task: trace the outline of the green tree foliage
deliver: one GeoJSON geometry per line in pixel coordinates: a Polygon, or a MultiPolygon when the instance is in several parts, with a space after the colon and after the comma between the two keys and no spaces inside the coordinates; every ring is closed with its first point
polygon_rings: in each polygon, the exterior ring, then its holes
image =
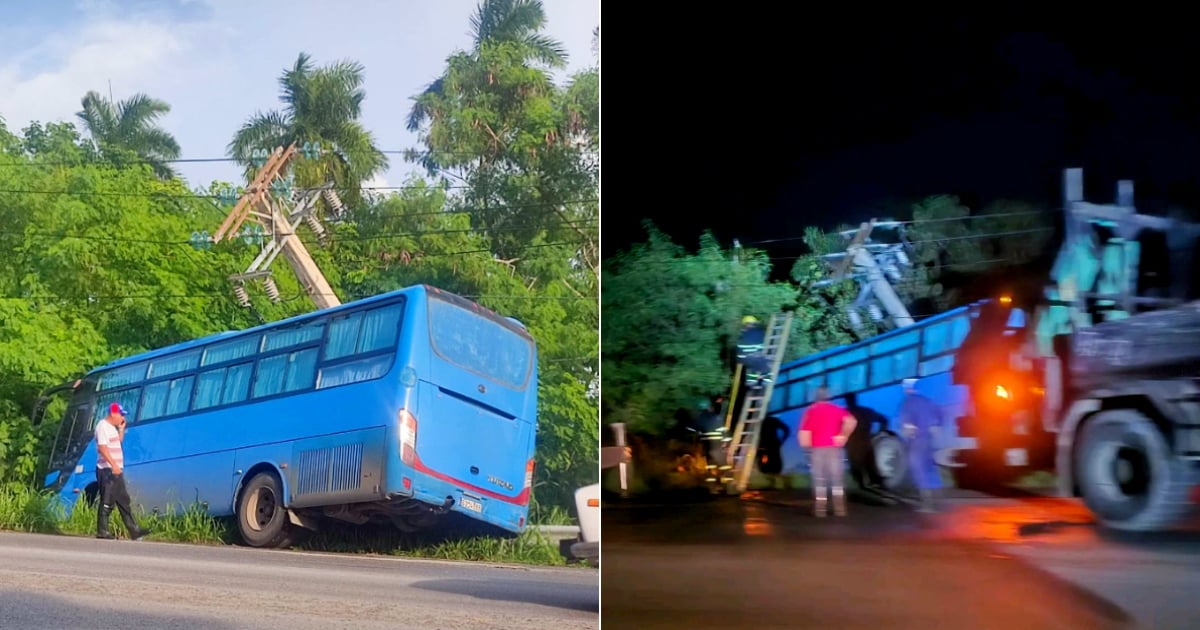
{"type": "Polygon", "coordinates": [[[90,90],[82,99],[82,110],[76,114],[96,144],[112,158],[119,159],[122,155],[129,154],[148,163],[160,178],[169,179],[175,175],[168,162],[180,158],[180,148],[175,138],[156,124],[158,119],[171,111],[168,103],[139,93],[126,100],[115,103],[90,90]]]}
{"type": "MultiPolygon", "coordinates": [[[[18,138],[0,127],[0,246],[8,253],[0,270],[0,428],[0,475],[7,471],[28,480],[47,444],[38,452],[28,419],[40,390],[70,379],[106,360],[223,330],[254,325],[258,320],[231,300],[226,276],[238,268],[249,253],[244,245],[223,246],[211,252],[196,252],[187,240],[193,230],[219,222],[222,211],[175,180],[160,180],[153,164],[121,164],[97,153],[70,124],[33,124],[18,138]]],[[[294,305],[273,305],[263,300],[263,317],[278,318],[296,312],[294,305]]]]}
{"type": "Polygon", "coordinates": [[[912,222],[906,231],[912,244],[914,269],[905,282],[898,286],[898,292],[911,306],[924,304],[923,311],[939,312],[962,304],[962,290],[980,274],[1027,263],[1044,252],[1052,236],[1053,217],[1050,213],[1041,211],[1027,203],[1004,200],[994,202],[975,212],[963,205],[957,197],[949,195],[930,196],[912,207],[912,222]]]}
{"type": "Polygon", "coordinates": [[[796,302],[796,290],[789,284],[768,282],[769,263],[761,251],[744,251],[736,258],[710,235],[702,237],[698,251],[693,255],[648,224],[648,240],[605,262],[603,273],[603,412],[606,422],[627,422],[634,430],[656,432],[669,426],[676,408],[695,408],[697,400],[728,390],[733,375],[727,352],[738,335],[742,316],[750,314],[763,319],[796,302]]]}
{"type": "Polygon", "coordinates": [[[554,240],[578,242],[580,263],[598,274],[597,250],[599,109],[598,68],[575,75],[565,90],[555,85],[546,70],[528,64],[529,50],[524,42],[486,41],[473,50],[450,56],[447,71],[436,91],[427,91],[415,99],[428,123],[420,128],[420,137],[429,150],[419,158],[430,174],[448,176],[465,186],[461,207],[470,211],[474,225],[491,235],[493,249],[503,258],[515,258],[524,244],[542,232],[554,240]]]}
{"type": "Polygon", "coordinates": [[[285,106],[282,111],[256,112],[236,133],[228,148],[230,156],[246,168],[246,179],[251,179],[257,170],[253,162],[254,150],[269,150],[295,143],[298,151],[307,143],[319,143],[323,152],[318,159],[296,159],[293,173],[299,186],[321,186],[331,181],[348,194],[348,203],[359,199],[361,183],[388,168],[388,159],[376,145],[373,134],[360,123],[365,92],[363,88],[365,68],[356,61],[341,61],[317,68],[308,54],[300,52],[294,65],[279,77],[280,100],[285,106]]]}

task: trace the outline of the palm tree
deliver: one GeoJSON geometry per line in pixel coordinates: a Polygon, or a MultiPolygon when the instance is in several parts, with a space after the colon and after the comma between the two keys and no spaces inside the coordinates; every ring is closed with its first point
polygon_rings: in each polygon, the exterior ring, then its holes
{"type": "Polygon", "coordinates": [[[256,112],[241,128],[228,146],[229,155],[246,168],[248,177],[253,174],[252,156],[255,149],[273,150],[277,147],[296,143],[298,149],[306,142],[319,142],[324,152],[320,159],[293,162],[297,186],[323,185],[331,180],[340,188],[357,197],[361,183],[387,168],[388,160],[375,144],[372,134],[359,122],[365,93],[362,88],[364,68],[358,62],[342,61],[323,67],[314,67],[309,55],[301,52],[292,68],[285,70],[279,79],[281,91],[280,100],[286,105],[282,111],[256,112]]]}
{"type": "Polygon", "coordinates": [[[120,149],[133,152],[148,163],[160,178],[168,179],[176,175],[168,163],[179,158],[181,152],[178,143],[172,135],[157,125],[157,120],[170,111],[170,106],[165,102],[140,93],[116,104],[94,91],[90,91],[82,98],[82,110],[76,114],[100,149],[120,149]]]}
{"type": "MultiPolygon", "coordinates": [[[[527,62],[539,62],[554,69],[566,66],[567,54],[561,43],[541,33],[546,23],[544,8],[541,0],[482,0],[470,20],[475,53],[484,45],[494,43],[507,43],[519,45],[527,62]]],[[[430,114],[418,95],[407,119],[408,131],[417,131],[430,114]]],[[[428,85],[422,94],[442,94],[444,75],[428,85]]]]}

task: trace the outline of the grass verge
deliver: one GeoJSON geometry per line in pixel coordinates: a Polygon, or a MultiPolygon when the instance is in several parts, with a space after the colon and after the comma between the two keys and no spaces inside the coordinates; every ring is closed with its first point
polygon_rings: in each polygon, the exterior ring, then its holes
{"type": "MultiPolygon", "coordinates": [[[[406,534],[390,527],[370,525],[358,526],[333,522],[294,547],[312,551],[379,554],[438,559],[559,566],[566,564],[559,553],[558,542],[532,528],[517,536],[498,536],[452,514],[447,520],[450,525],[434,533],[406,534]]],[[[20,485],[0,485],[0,530],[63,535],[92,536],[96,532],[97,508],[88,502],[79,502],[68,518],[56,496],[35,491],[20,485]]],[[[176,513],[140,515],[138,521],[151,530],[148,540],[197,544],[222,545],[236,544],[238,536],[233,519],[211,517],[197,507],[176,513]]],[[[574,525],[573,518],[562,508],[543,506],[532,511],[547,525],[574,525]]],[[[118,537],[127,537],[128,533],[118,514],[113,513],[110,528],[118,537]]]]}

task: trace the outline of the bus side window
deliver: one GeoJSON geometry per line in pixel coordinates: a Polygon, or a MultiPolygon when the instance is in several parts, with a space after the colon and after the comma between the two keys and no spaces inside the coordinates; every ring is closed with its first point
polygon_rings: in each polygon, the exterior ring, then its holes
{"type": "Polygon", "coordinates": [[[363,317],[363,313],[355,313],[348,316],[337,318],[331,322],[329,334],[325,346],[325,360],[332,360],[347,357],[355,354],[363,317]]]}
{"type": "Polygon", "coordinates": [[[940,354],[948,349],[948,326],[950,322],[939,323],[924,330],[922,340],[922,355],[929,357],[940,354]]]}
{"type": "Polygon", "coordinates": [[[840,396],[846,389],[845,376],[846,378],[846,370],[837,370],[827,374],[827,385],[830,396],[840,396]]]}
{"type": "Polygon", "coordinates": [[[311,388],[315,384],[316,371],[317,347],[283,354],[260,359],[253,389],[253,398],[260,398],[286,392],[291,392],[311,388]]]}
{"type": "Polygon", "coordinates": [[[845,370],[847,375],[846,380],[847,391],[860,391],[867,388],[868,364],[865,362],[853,365],[845,370]]]}
{"type": "Polygon", "coordinates": [[[144,391],[141,410],[138,418],[139,422],[186,412],[195,379],[193,375],[167,381],[163,381],[147,386],[144,391]]]}
{"type": "Polygon", "coordinates": [[[324,360],[329,361],[347,357],[358,354],[365,354],[394,348],[397,342],[398,332],[403,304],[395,304],[389,306],[349,315],[332,321],[330,325],[330,333],[326,341],[324,360]]]}
{"type": "Polygon", "coordinates": [[[199,377],[193,409],[201,409],[244,401],[248,396],[253,366],[250,362],[225,368],[219,368],[202,373],[199,377]]]}
{"type": "Polygon", "coordinates": [[[901,379],[917,376],[918,368],[918,353],[916,348],[913,348],[898,352],[894,356],[894,378],[901,379]]]}
{"type": "Polygon", "coordinates": [[[889,356],[874,359],[871,361],[870,376],[870,386],[875,387],[885,385],[894,381],[893,358],[889,356]]]}
{"type": "Polygon", "coordinates": [[[962,344],[970,330],[970,319],[967,317],[956,317],[952,322],[951,345],[953,348],[957,348],[962,344]]]}
{"type": "Polygon", "coordinates": [[[787,385],[786,396],[786,407],[797,407],[806,404],[806,383],[803,381],[797,381],[787,385]]]}
{"type": "Polygon", "coordinates": [[[135,387],[114,392],[106,392],[98,398],[98,403],[94,410],[92,422],[89,430],[94,429],[95,425],[102,419],[107,417],[109,413],[109,408],[112,402],[118,402],[128,410],[132,410],[135,415],[140,405],[142,387],[135,387]]]}
{"type": "Polygon", "coordinates": [[[392,348],[396,345],[400,320],[403,304],[397,304],[388,307],[367,311],[364,316],[357,352],[366,353],[392,348]]]}

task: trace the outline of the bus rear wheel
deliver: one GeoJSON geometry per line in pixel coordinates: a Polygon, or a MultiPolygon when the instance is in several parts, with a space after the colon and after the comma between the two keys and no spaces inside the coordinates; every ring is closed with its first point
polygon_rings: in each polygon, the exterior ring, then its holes
{"type": "Polygon", "coordinates": [[[891,492],[899,491],[908,481],[909,475],[908,467],[907,449],[903,440],[890,431],[882,431],[872,436],[871,445],[876,466],[885,489],[891,492]]]}
{"type": "Polygon", "coordinates": [[[275,547],[284,546],[291,541],[291,527],[283,499],[282,485],[277,476],[269,472],[262,472],[251,478],[240,495],[237,513],[237,519],[241,538],[251,547],[275,547]]]}

